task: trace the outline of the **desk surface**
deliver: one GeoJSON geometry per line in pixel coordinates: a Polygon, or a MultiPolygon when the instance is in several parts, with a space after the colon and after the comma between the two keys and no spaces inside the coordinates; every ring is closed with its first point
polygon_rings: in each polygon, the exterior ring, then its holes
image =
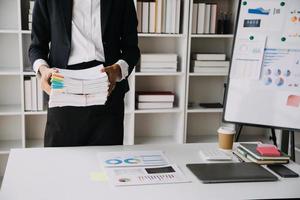
{"type": "MultiPolygon", "coordinates": [[[[276,182],[209,184],[202,184],[185,166],[186,163],[199,163],[203,162],[198,154],[199,149],[204,148],[214,148],[217,144],[187,144],[183,145],[151,145],[100,147],[58,148],[32,149],[20,149],[12,150],[8,162],[0,194],[0,199],[7,200],[86,200],[112,199],[118,200],[123,199],[137,199],[148,200],[159,199],[180,200],[185,199],[189,200],[210,199],[242,199],[275,198],[300,197],[300,178],[292,179],[281,179],[276,182]],[[160,185],[132,186],[126,187],[113,187],[107,182],[99,182],[90,180],[90,172],[102,171],[97,160],[96,153],[103,151],[115,151],[117,150],[163,150],[170,162],[177,164],[192,181],[191,183],[160,185]]],[[[294,163],[289,165],[290,168],[300,174],[300,166],[294,163]]]]}

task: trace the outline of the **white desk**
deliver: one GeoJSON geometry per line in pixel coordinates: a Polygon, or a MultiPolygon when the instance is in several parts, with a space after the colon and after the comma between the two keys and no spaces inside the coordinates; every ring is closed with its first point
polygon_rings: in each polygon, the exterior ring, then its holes
{"type": "MultiPolygon", "coordinates": [[[[174,200],[225,199],[244,199],[300,197],[300,178],[292,179],[281,179],[276,182],[209,184],[202,184],[185,166],[186,163],[196,163],[203,162],[198,155],[198,150],[201,148],[213,147],[217,144],[187,144],[185,145],[162,145],[103,147],[57,148],[49,149],[22,149],[12,150],[8,162],[7,168],[2,185],[0,196],[0,200],[86,200],[113,199],[118,200],[122,199],[141,200],[165,199],[174,200]],[[95,154],[100,151],[112,151],[116,150],[163,150],[171,163],[177,163],[186,175],[191,178],[192,183],[161,185],[156,185],[121,187],[113,187],[107,182],[99,182],[91,181],[89,173],[101,170],[95,154]]],[[[293,163],[288,166],[299,174],[300,172],[300,166],[293,163]]]]}

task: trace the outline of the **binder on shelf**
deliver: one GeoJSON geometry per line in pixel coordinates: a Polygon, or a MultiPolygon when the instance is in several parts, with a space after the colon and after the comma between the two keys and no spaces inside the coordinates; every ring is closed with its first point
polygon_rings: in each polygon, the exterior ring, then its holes
{"type": "Polygon", "coordinates": [[[148,33],[149,31],[149,2],[144,2],[143,0],[142,5],[143,3],[142,9],[143,7],[142,12],[142,32],[144,33],[148,33]]]}
{"type": "Polygon", "coordinates": [[[31,98],[32,100],[32,91],[31,93],[32,88],[31,83],[31,79],[25,79],[24,82],[24,90],[25,110],[27,111],[31,111],[32,109],[31,102],[32,102],[31,98]]]}
{"type": "Polygon", "coordinates": [[[204,3],[200,3],[198,4],[197,21],[197,34],[203,34],[205,30],[205,26],[206,12],[206,5],[204,3]]]}
{"type": "Polygon", "coordinates": [[[193,3],[192,18],[192,34],[196,34],[197,32],[197,26],[198,20],[197,22],[198,14],[198,5],[197,3],[193,3]]]}
{"type": "Polygon", "coordinates": [[[176,22],[175,27],[175,33],[178,34],[179,34],[180,30],[180,18],[181,14],[180,16],[181,11],[180,13],[181,7],[181,0],[177,0],[175,16],[175,24],[176,22]]]}
{"type": "Polygon", "coordinates": [[[170,0],[172,1],[171,14],[171,29],[170,33],[176,33],[176,12],[177,0],[170,0]]]}
{"type": "Polygon", "coordinates": [[[156,2],[151,2],[153,1],[149,2],[149,33],[155,33],[156,25],[156,2]]]}
{"type": "Polygon", "coordinates": [[[137,15],[139,22],[138,28],[138,32],[147,33],[167,33],[172,34],[179,33],[180,31],[181,4],[181,0],[138,0],[137,5],[137,15]]]}
{"type": "Polygon", "coordinates": [[[138,32],[141,33],[142,31],[142,14],[143,16],[142,11],[142,5],[143,7],[142,1],[137,1],[137,10],[138,24],[138,32]]]}
{"type": "Polygon", "coordinates": [[[31,77],[31,92],[32,96],[31,100],[32,98],[31,110],[33,111],[37,111],[38,108],[37,103],[37,78],[35,77],[31,77]]]}
{"type": "Polygon", "coordinates": [[[173,0],[168,0],[167,2],[166,17],[166,33],[171,33],[172,29],[171,24],[172,26],[172,14],[173,0]]]}
{"type": "Polygon", "coordinates": [[[155,20],[156,25],[155,28],[155,32],[158,33],[162,33],[162,29],[163,13],[163,0],[156,0],[156,5],[155,9],[156,7],[155,20]]]}
{"type": "Polygon", "coordinates": [[[209,4],[205,4],[205,17],[204,28],[204,32],[205,34],[209,34],[210,32],[210,21],[211,15],[210,17],[211,13],[211,5],[209,4]]]}
{"type": "Polygon", "coordinates": [[[163,4],[162,7],[162,31],[161,29],[162,33],[166,33],[166,28],[167,14],[167,0],[161,0],[163,1],[162,4],[163,4]]]}
{"type": "Polygon", "coordinates": [[[217,4],[211,4],[210,17],[210,32],[211,34],[215,34],[216,33],[216,29],[217,15],[217,4]]]}
{"type": "Polygon", "coordinates": [[[44,109],[44,95],[43,91],[41,87],[41,78],[37,78],[37,110],[39,111],[43,111],[44,109]]]}

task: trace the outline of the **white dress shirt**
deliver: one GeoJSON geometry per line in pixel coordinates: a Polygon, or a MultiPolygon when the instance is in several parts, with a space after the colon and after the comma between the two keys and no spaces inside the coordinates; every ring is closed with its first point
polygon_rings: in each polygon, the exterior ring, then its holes
{"type": "MultiPolygon", "coordinates": [[[[73,3],[72,29],[71,38],[71,50],[68,62],[68,65],[72,65],[84,62],[88,62],[94,60],[105,62],[105,58],[102,40],[101,23],[101,6],[101,0],[74,0],[73,3]]],[[[119,60],[116,64],[120,64],[122,76],[119,81],[124,79],[128,74],[128,66],[127,62],[123,60],[119,60]]],[[[42,59],[37,59],[33,65],[34,71],[37,73],[40,66],[44,65],[48,66],[47,62],[42,59]]],[[[60,66],[53,66],[56,67],[60,66]]]]}

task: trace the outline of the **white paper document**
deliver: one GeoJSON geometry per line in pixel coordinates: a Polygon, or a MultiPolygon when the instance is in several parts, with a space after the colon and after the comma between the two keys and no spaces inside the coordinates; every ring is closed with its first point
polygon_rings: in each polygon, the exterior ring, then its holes
{"type": "Polygon", "coordinates": [[[110,183],[115,186],[126,186],[143,185],[160,184],[183,183],[190,182],[182,172],[176,165],[166,165],[168,166],[150,167],[133,167],[111,168],[105,168],[108,175],[110,183]]]}
{"type": "Polygon", "coordinates": [[[107,167],[127,167],[148,166],[158,166],[167,165],[168,161],[162,151],[121,151],[117,152],[102,152],[97,154],[98,159],[102,166],[107,167]]]}
{"type": "Polygon", "coordinates": [[[232,65],[231,69],[230,78],[234,79],[255,80],[259,80],[262,66],[264,51],[266,43],[266,36],[253,36],[252,40],[249,38],[242,38],[237,40],[235,45],[234,56],[232,61],[232,65]]]}

